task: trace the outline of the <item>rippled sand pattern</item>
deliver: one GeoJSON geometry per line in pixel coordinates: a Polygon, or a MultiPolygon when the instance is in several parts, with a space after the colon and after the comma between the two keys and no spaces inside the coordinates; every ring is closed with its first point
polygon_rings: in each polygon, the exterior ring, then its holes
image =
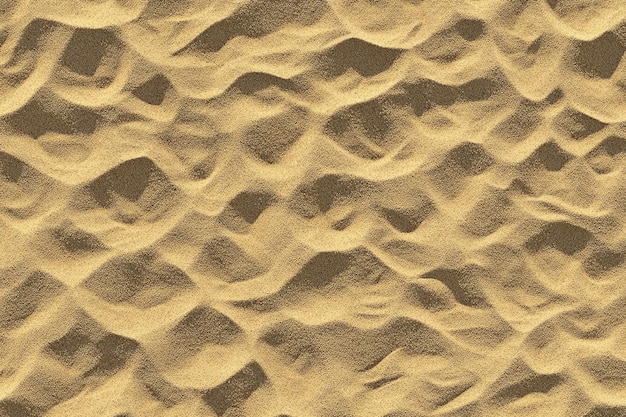
{"type": "Polygon", "coordinates": [[[0,417],[401,417],[440,416],[625,417],[626,405],[626,1],[613,0],[0,0],[0,417]]]}

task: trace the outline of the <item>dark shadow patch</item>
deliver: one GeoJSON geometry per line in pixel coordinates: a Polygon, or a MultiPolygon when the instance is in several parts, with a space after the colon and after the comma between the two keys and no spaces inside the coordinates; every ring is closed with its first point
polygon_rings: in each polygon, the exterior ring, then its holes
{"type": "Polygon", "coordinates": [[[134,340],[121,336],[115,334],[109,333],[101,339],[95,344],[99,352],[99,359],[97,364],[83,375],[87,377],[92,375],[109,376],[121,370],[139,347],[139,343],[134,340]]]}
{"type": "Polygon", "coordinates": [[[393,126],[393,121],[389,107],[391,103],[379,99],[375,99],[370,101],[353,105],[337,112],[330,117],[324,127],[324,133],[330,137],[339,145],[350,152],[362,158],[374,160],[383,157],[399,140],[392,134],[393,126]]]}
{"type": "Polygon", "coordinates": [[[208,241],[204,246],[193,267],[201,273],[210,276],[215,276],[229,283],[244,281],[251,279],[264,272],[264,269],[251,257],[236,245],[233,241],[226,237],[217,237],[208,241]]]}
{"type": "Polygon", "coordinates": [[[380,329],[364,331],[352,328],[344,329],[338,326],[334,327],[330,326],[320,329],[326,332],[328,327],[335,331],[334,337],[341,337],[342,330],[346,337],[340,344],[341,350],[339,357],[345,355],[347,364],[351,363],[360,371],[371,369],[381,362],[384,358],[397,349],[401,349],[408,355],[414,356],[421,355],[441,355],[450,349],[451,343],[436,330],[416,320],[404,317],[397,317],[380,329]]]}
{"type": "Polygon", "coordinates": [[[0,172],[4,178],[9,181],[15,183],[20,179],[24,170],[26,164],[22,161],[7,153],[0,151],[0,172]]]}
{"type": "Polygon", "coordinates": [[[150,184],[150,180],[159,168],[151,160],[145,157],[142,157],[126,161],[97,178],[90,183],[88,187],[94,197],[99,204],[104,207],[109,207],[112,203],[112,194],[114,193],[130,201],[138,201],[150,184]]]}
{"type": "Polygon", "coordinates": [[[539,112],[532,106],[525,104],[521,104],[511,115],[497,125],[493,130],[494,135],[498,138],[503,138],[510,141],[517,142],[521,141],[529,137],[539,126],[542,122],[543,118],[539,112]]]}
{"type": "MultiPolygon", "coordinates": [[[[326,356],[335,358],[356,372],[362,372],[375,368],[386,356],[399,349],[409,355],[440,355],[451,348],[451,343],[437,331],[418,321],[404,317],[398,317],[377,329],[362,329],[354,327],[345,322],[334,322],[316,326],[306,326],[293,320],[281,322],[266,332],[262,337],[262,341],[283,355],[287,363],[291,364],[300,358],[300,363],[306,363],[308,367],[313,367],[321,363],[326,356]]],[[[383,384],[392,381],[377,381],[383,384]]]]}
{"type": "Polygon", "coordinates": [[[288,320],[279,323],[264,333],[260,339],[262,342],[275,349],[291,361],[294,361],[300,357],[307,355],[312,359],[316,358],[319,353],[318,348],[314,346],[314,341],[312,332],[300,323],[293,320],[288,320]]]}
{"type": "Polygon", "coordinates": [[[606,388],[613,391],[619,391],[626,388],[626,362],[613,356],[603,355],[583,359],[582,365],[585,370],[592,378],[596,382],[606,388]]]}
{"type": "Polygon", "coordinates": [[[520,193],[524,195],[534,195],[534,193],[532,189],[523,181],[518,178],[515,178],[510,184],[507,188],[506,191],[517,194],[518,193],[520,193]]]}
{"type": "Polygon", "coordinates": [[[338,252],[322,252],[317,254],[307,262],[285,287],[285,290],[293,290],[297,292],[305,292],[310,290],[323,288],[331,282],[336,277],[348,269],[352,263],[352,255],[338,252]]]}
{"type": "Polygon", "coordinates": [[[593,253],[584,261],[583,266],[585,270],[590,276],[595,277],[599,276],[622,264],[624,261],[624,255],[625,254],[609,250],[602,250],[593,253]]]}
{"type": "Polygon", "coordinates": [[[544,100],[547,104],[553,105],[559,102],[564,96],[564,94],[562,90],[558,88],[557,88],[551,92],[544,100]]]}
{"type": "MultiPolygon", "coordinates": [[[[189,145],[197,151],[193,151],[193,162],[190,160],[190,172],[192,180],[205,180],[213,174],[220,158],[222,143],[228,143],[232,141],[232,135],[228,134],[217,134],[207,139],[199,139],[195,135],[190,143],[188,139],[174,139],[174,141],[178,140],[182,140],[181,149],[189,149],[189,145]]],[[[196,116],[191,115],[182,115],[182,124],[186,123],[185,119],[189,120],[192,124],[197,122],[196,116]]]]}
{"type": "Polygon", "coordinates": [[[536,149],[529,159],[531,163],[537,164],[549,171],[554,172],[561,170],[572,158],[572,156],[559,147],[555,142],[551,141],[541,145],[540,147],[536,149]]]}
{"type": "Polygon", "coordinates": [[[594,406],[588,413],[583,416],[586,417],[626,417],[626,407],[621,407],[599,406],[594,406]]]}
{"type": "Polygon", "coordinates": [[[468,101],[482,101],[487,100],[493,96],[498,90],[497,84],[492,80],[485,78],[477,78],[466,83],[460,86],[460,93],[462,98],[468,101]]]}
{"type": "Polygon", "coordinates": [[[194,53],[204,54],[218,52],[231,40],[239,36],[245,36],[251,38],[259,38],[268,34],[273,33],[288,24],[297,24],[307,26],[316,22],[328,11],[328,7],[322,0],[292,0],[279,2],[271,0],[257,0],[242,6],[230,16],[214,24],[208,28],[175,54],[194,53]]]}
{"type": "Polygon", "coordinates": [[[607,79],[611,77],[617,68],[626,49],[618,37],[618,36],[611,32],[605,32],[596,39],[589,41],[578,41],[575,46],[574,57],[574,61],[578,69],[585,74],[592,77],[597,77],[607,79]]]}
{"type": "Polygon", "coordinates": [[[610,136],[604,140],[584,157],[595,172],[599,174],[606,174],[610,172],[615,168],[620,166],[619,156],[626,153],[626,139],[616,136],[610,136]]]}
{"type": "MultiPolygon", "coordinates": [[[[9,32],[9,31],[5,29],[1,29],[3,30],[0,30],[0,48],[2,47],[8,38],[9,32]]],[[[2,13],[1,10],[0,13],[2,13]]]]}
{"type": "Polygon", "coordinates": [[[242,334],[242,330],[232,319],[216,310],[205,306],[199,306],[192,310],[170,330],[168,338],[174,347],[179,349],[182,348],[192,352],[199,351],[204,344],[211,343],[221,345],[228,345],[234,342],[242,334]]]}
{"type": "Polygon", "coordinates": [[[492,234],[505,224],[508,218],[508,210],[511,205],[511,202],[505,192],[497,190],[478,201],[463,220],[462,227],[471,234],[482,237],[492,234]]]}
{"type": "Polygon", "coordinates": [[[178,291],[194,287],[193,282],[182,270],[159,259],[155,253],[145,251],[133,254],[122,255],[106,262],[87,278],[81,285],[107,302],[116,304],[127,302],[140,308],[146,308],[163,303],[175,295],[178,291]]]}
{"type": "Polygon", "coordinates": [[[39,410],[35,407],[25,402],[19,402],[16,400],[8,399],[0,401],[0,416],[5,417],[39,417],[43,416],[43,411],[39,410]]]}
{"type": "Polygon", "coordinates": [[[521,381],[508,386],[498,391],[494,396],[494,400],[499,403],[506,404],[534,393],[542,393],[546,394],[559,385],[565,380],[561,375],[543,375],[535,374],[521,381]]]}
{"type": "Polygon", "coordinates": [[[34,98],[21,108],[15,112],[7,116],[6,120],[9,126],[17,132],[31,137],[35,139],[49,132],[53,132],[66,135],[80,134],[87,135],[94,133],[101,118],[98,114],[91,110],[66,103],[57,103],[63,105],[52,107],[36,98],[34,98]]]}
{"type": "Polygon", "coordinates": [[[235,90],[247,95],[250,95],[274,86],[285,91],[292,91],[297,90],[297,86],[292,80],[279,77],[271,74],[259,72],[250,72],[252,73],[247,73],[239,77],[229,88],[229,90],[235,90]]]}
{"type": "Polygon", "coordinates": [[[19,286],[13,289],[0,300],[0,328],[11,329],[17,327],[25,320],[38,310],[42,306],[62,293],[64,286],[59,282],[50,276],[41,272],[34,272],[27,277],[19,286]]]}
{"type": "Polygon", "coordinates": [[[230,201],[229,206],[232,209],[248,223],[251,224],[255,222],[264,210],[268,208],[273,203],[274,199],[273,195],[261,192],[242,192],[236,196],[233,200],[230,201]]]}
{"type": "Polygon", "coordinates": [[[143,360],[136,369],[134,375],[147,390],[151,397],[163,404],[166,408],[170,408],[184,401],[187,397],[185,389],[177,387],[163,378],[159,370],[154,364],[147,360],[143,360]]]}
{"type": "Polygon", "coordinates": [[[132,94],[141,100],[151,105],[159,106],[164,101],[166,93],[172,86],[169,80],[163,74],[157,74],[133,90],[132,94]]]}
{"type": "Polygon", "coordinates": [[[117,45],[118,41],[115,35],[109,31],[104,29],[98,29],[76,28],[60,60],[61,64],[76,73],[86,76],[93,76],[96,72],[109,48],[117,45]]]}
{"type": "Polygon", "coordinates": [[[257,362],[251,362],[226,381],[220,385],[207,391],[202,398],[215,412],[219,416],[224,415],[229,409],[243,405],[248,398],[260,387],[268,381],[266,374],[257,362]]]}
{"type": "Polygon", "coordinates": [[[74,193],[71,202],[73,208],[80,211],[105,209],[112,220],[121,224],[131,225],[140,220],[145,220],[151,222],[158,221],[180,203],[180,191],[169,180],[166,174],[152,161],[145,156],[125,161],[107,171],[74,193]]]}
{"type": "Polygon", "coordinates": [[[215,155],[210,155],[203,159],[194,165],[191,169],[191,175],[194,180],[204,180],[208,178],[213,172],[215,168],[217,159],[215,155]]]}
{"type": "Polygon", "coordinates": [[[449,269],[437,269],[421,275],[421,277],[435,279],[443,283],[450,290],[452,294],[459,303],[472,308],[486,308],[489,304],[478,284],[471,267],[465,267],[461,270],[449,269]]]}
{"type": "MultiPolygon", "coordinates": [[[[561,315],[564,320],[561,321],[562,328],[573,335],[576,339],[591,340],[599,340],[605,338],[615,325],[617,320],[623,319],[624,315],[621,311],[617,312],[613,311],[610,305],[605,311],[600,311],[592,307],[586,306],[582,306],[576,309],[566,312],[561,315]],[[609,310],[613,314],[613,318],[608,318],[606,314],[609,310]]],[[[623,300],[619,300],[623,304],[623,300]]]]}
{"type": "Polygon", "coordinates": [[[470,19],[461,19],[456,23],[455,28],[459,35],[464,39],[468,41],[474,41],[481,37],[485,30],[485,26],[484,22],[480,20],[470,19]]]}
{"type": "Polygon", "coordinates": [[[258,298],[250,300],[240,301],[235,301],[230,304],[240,309],[253,311],[261,313],[266,312],[274,311],[278,310],[280,306],[276,302],[278,297],[266,297],[262,298],[258,298]]]}
{"type": "Polygon", "coordinates": [[[416,230],[427,217],[434,212],[435,208],[433,204],[429,201],[425,201],[421,207],[410,209],[394,209],[382,207],[379,210],[382,216],[397,230],[403,233],[410,233],[416,230]]]}
{"type": "Polygon", "coordinates": [[[333,207],[339,204],[349,201],[351,197],[362,195],[368,188],[366,182],[360,179],[333,174],[327,174],[311,183],[306,183],[299,187],[291,198],[289,205],[291,209],[300,215],[306,218],[311,218],[317,215],[326,213],[333,207]]]}
{"type": "Polygon", "coordinates": [[[213,53],[222,49],[227,42],[239,35],[237,27],[233,25],[231,19],[225,19],[214,24],[205,30],[195,38],[186,46],[174,54],[178,55],[186,53],[198,53],[202,54],[207,53],[213,53]]]}
{"type": "MultiPolygon", "coordinates": [[[[469,389],[474,385],[472,382],[466,381],[468,382],[459,382],[458,384],[451,386],[447,386],[443,389],[439,388],[439,398],[437,398],[436,404],[438,407],[442,407],[447,404],[451,402],[469,389]]],[[[467,416],[474,415],[477,413],[468,412],[467,416]]]]}
{"type": "Polygon", "coordinates": [[[428,111],[436,107],[448,107],[456,103],[463,102],[473,102],[487,100],[497,93],[499,89],[498,84],[492,80],[485,78],[478,78],[458,86],[440,84],[431,80],[426,80],[413,84],[408,84],[404,85],[405,95],[397,98],[400,103],[407,104],[411,107],[416,116],[421,116],[428,111]]]}
{"type": "Polygon", "coordinates": [[[610,156],[615,156],[621,153],[626,153],[626,139],[621,137],[615,136],[611,136],[602,141],[602,143],[595,149],[600,149],[610,156]]]}
{"type": "Polygon", "coordinates": [[[482,145],[471,142],[465,142],[450,151],[449,155],[449,159],[464,170],[467,175],[477,175],[487,170],[494,162],[492,157],[483,149],[482,145]]]}
{"type": "Polygon", "coordinates": [[[481,174],[485,172],[494,164],[494,160],[489,153],[485,151],[482,145],[470,142],[463,142],[443,155],[440,162],[433,168],[426,172],[438,192],[448,198],[456,198],[465,186],[469,177],[473,177],[481,174]]]}
{"type": "Polygon", "coordinates": [[[406,292],[406,298],[411,304],[416,305],[433,312],[448,310],[454,307],[454,303],[447,297],[438,290],[424,286],[418,283],[416,283],[409,286],[406,292]]]}
{"type": "Polygon", "coordinates": [[[558,131],[566,135],[570,138],[576,140],[582,140],[602,130],[607,124],[578,111],[571,109],[566,109],[556,116],[554,121],[554,125],[558,131]]]}
{"type": "Polygon", "coordinates": [[[348,273],[343,281],[349,285],[353,284],[360,284],[373,285],[377,284],[389,274],[390,268],[370,251],[362,247],[358,247],[345,254],[350,257],[350,266],[351,270],[349,274],[348,273]]]}
{"type": "Polygon", "coordinates": [[[333,223],[331,226],[334,230],[338,231],[342,231],[349,227],[352,223],[354,219],[354,215],[349,215],[344,218],[333,223]]]}
{"type": "Polygon", "coordinates": [[[539,374],[531,369],[524,361],[517,359],[503,373],[492,385],[491,388],[494,392],[491,401],[500,406],[510,403],[535,393],[540,393],[547,394],[553,389],[560,385],[565,381],[565,377],[559,374],[539,374]]]}
{"type": "Polygon", "coordinates": [[[540,36],[531,43],[529,45],[526,50],[527,53],[531,54],[535,54],[540,50],[543,40],[544,39],[540,36]]]}
{"type": "Polygon", "coordinates": [[[350,195],[352,191],[351,183],[350,179],[336,175],[331,174],[322,177],[315,181],[310,188],[303,192],[305,196],[314,201],[311,202],[318,207],[320,212],[325,213],[331,208],[335,200],[344,198],[350,195]]]}
{"type": "Polygon", "coordinates": [[[73,374],[77,372],[82,373],[82,378],[94,377],[98,379],[111,376],[125,367],[139,348],[139,343],[132,339],[119,335],[107,332],[93,320],[81,313],[75,325],[64,335],[45,346],[44,352],[68,368],[67,370],[73,374]]]}
{"type": "Polygon", "coordinates": [[[480,27],[480,22],[472,19],[461,19],[451,27],[444,28],[434,33],[414,48],[414,51],[418,53],[423,59],[430,61],[444,67],[451,63],[462,59],[470,54],[473,48],[467,43],[477,40],[482,36],[484,27],[480,27]]]}
{"type": "Polygon", "coordinates": [[[385,48],[367,42],[357,38],[350,38],[339,43],[323,54],[320,59],[320,63],[322,70],[332,76],[338,76],[344,73],[351,68],[355,70],[358,74],[364,77],[371,77],[388,70],[402,53],[402,49],[385,48]]]}
{"type": "Polygon", "coordinates": [[[415,115],[419,117],[436,106],[448,107],[458,101],[460,96],[458,89],[453,86],[443,85],[430,80],[426,80],[415,84],[408,84],[404,86],[406,93],[404,97],[400,97],[400,101],[406,101],[411,107],[415,115]]]}
{"type": "Polygon", "coordinates": [[[72,366],[75,362],[78,356],[79,351],[91,343],[91,338],[78,327],[74,327],[63,336],[60,338],[48,344],[45,349],[49,353],[57,359],[69,366],[72,366]]]}
{"type": "Polygon", "coordinates": [[[380,388],[384,386],[401,378],[403,376],[399,375],[393,375],[395,376],[384,377],[374,381],[364,384],[367,389],[374,390],[380,388]]]}
{"type": "Polygon", "coordinates": [[[43,39],[50,35],[51,33],[57,25],[56,23],[48,20],[40,19],[33,19],[26,27],[23,31],[21,36],[15,48],[11,63],[15,63],[23,55],[30,51],[35,52],[41,44],[43,39]]]}
{"type": "Polygon", "coordinates": [[[68,222],[63,224],[58,227],[51,230],[51,235],[54,240],[58,242],[63,249],[71,253],[90,253],[108,249],[95,235],[84,231],[76,227],[72,224],[68,222]]]}
{"type": "Polygon", "coordinates": [[[308,115],[306,111],[302,109],[297,109],[285,112],[275,116],[260,120],[254,123],[243,132],[241,141],[243,145],[250,153],[264,162],[270,164],[278,163],[283,156],[296,141],[303,135],[307,128],[307,121],[308,115]]]}
{"type": "Polygon", "coordinates": [[[534,253],[546,247],[552,247],[568,255],[572,255],[585,248],[593,235],[587,230],[564,221],[558,222],[550,223],[543,227],[541,231],[529,239],[525,244],[526,249],[534,253]]]}
{"type": "Polygon", "coordinates": [[[338,252],[320,252],[307,261],[293,277],[282,287],[278,293],[263,298],[235,303],[237,307],[248,308],[258,311],[269,311],[275,309],[277,305],[286,304],[294,304],[311,295],[323,293],[329,286],[335,286],[357,284],[379,280],[382,273],[381,262],[364,250],[356,250],[348,253],[338,252]],[[356,269],[349,274],[343,273],[351,268],[356,269]]]}

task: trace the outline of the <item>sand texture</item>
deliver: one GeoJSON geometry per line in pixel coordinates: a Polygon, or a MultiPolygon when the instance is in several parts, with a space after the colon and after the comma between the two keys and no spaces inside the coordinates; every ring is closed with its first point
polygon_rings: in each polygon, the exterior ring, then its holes
{"type": "Polygon", "coordinates": [[[611,0],[0,0],[0,417],[626,417],[626,1],[611,0]]]}

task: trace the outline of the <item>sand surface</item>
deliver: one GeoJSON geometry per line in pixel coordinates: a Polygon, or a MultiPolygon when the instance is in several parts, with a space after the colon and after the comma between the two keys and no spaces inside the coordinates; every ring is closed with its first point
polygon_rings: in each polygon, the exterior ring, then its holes
{"type": "Polygon", "coordinates": [[[440,416],[625,417],[626,413],[626,51],[626,1],[617,0],[0,0],[0,417],[401,417],[440,416]]]}

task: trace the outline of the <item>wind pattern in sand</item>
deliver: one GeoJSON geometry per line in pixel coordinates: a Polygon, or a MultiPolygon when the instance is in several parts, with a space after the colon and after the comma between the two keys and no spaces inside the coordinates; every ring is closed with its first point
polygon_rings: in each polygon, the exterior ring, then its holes
{"type": "Polygon", "coordinates": [[[496,416],[625,417],[626,413],[626,2],[619,0],[180,0],[0,0],[0,416],[14,417],[340,417],[496,416]]]}

